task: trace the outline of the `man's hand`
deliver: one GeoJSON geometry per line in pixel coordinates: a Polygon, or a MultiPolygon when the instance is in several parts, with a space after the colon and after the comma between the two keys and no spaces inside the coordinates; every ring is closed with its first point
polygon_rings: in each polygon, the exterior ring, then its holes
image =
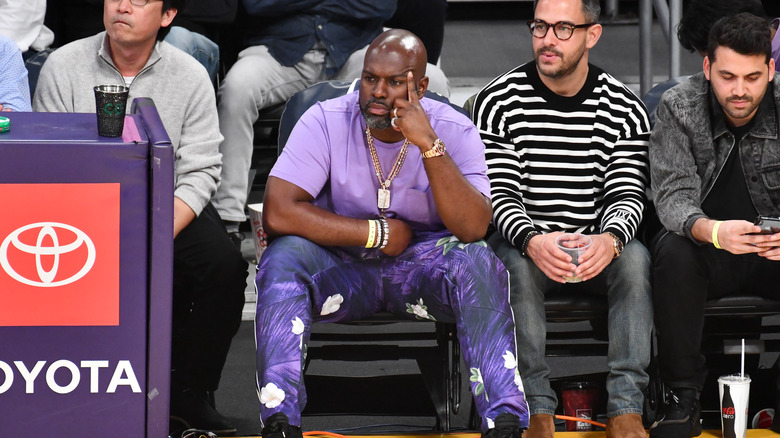
{"type": "Polygon", "coordinates": [[[433,143],[437,137],[424,110],[420,104],[419,97],[415,86],[413,73],[410,70],[407,74],[407,82],[408,100],[396,99],[394,103],[395,107],[392,111],[392,115],[395,121],[395,130],[400,132],[413,144],[426,150],[433,146],[433,143]]]}
{"type": "Polygon", "coordinates": [[[530,239],[526,251],[527,254],[541,271],[550,279],[559,283],[566,283],[563,276],[572,276],[572,273],[576,271],[576,266],[572,263],[571,256],[559,249],[555,243],[555,239],[564,233],[558,232],[549,233],[536,235],[530,239]]]}
{"type": "Polygon", "coordinates": [[[614,248],[614,240],[609,234],[603,233],[596,235],[590,235],[592,242],[586,251],[580,257],[580,264],[575,271],[575,274],[583,280],[581,281],[586,281],[595,277],[612,262],[615,253],[614,248]]]}
{"type": "MultiPolygon", "coordinates": [[[[756,234],[762,231],[760,227],[744,220],[728,220],[726,221],[721,221],[717,231],[717,240],[721,248],[734,254],[742,254],[766,252],[768,246],[758,246],[759,243],[764,244],[771,240],[771,235],[762,235],[756,234]]],[[[702,242],[713,243],[713,234],[712,232],[717,221],[705,218],[701,218],[696,221],[691,230],[693,235],[697,240],[702,242]]]]}
{"type": "Polygon", "coordinates": [[[11,112],[13,111],[12,108],[8,107],[3,106],[5,105],[0,104],[0,111],[11,112]]]}
{"type": "Polygon", "coordinates": [[[413,234],[410,226],[401,220],[389,218],[387,220],[389,228],[389,237],[387,245],[381,251],[390,256],[396,256],[402,253],[408,246],[411,240],[413,234]]]}
{"type": "Polygon", "coordinates": [[[177,237],[182,230],[193,221],[196,216],[194,212],[184,201],[177,197],[174,197],[174,206],[173,211],[174,215],[173,238],[177,237]]]}
{"type": "Polygon", "coordinates": [[[775,261],[780,261],[780,233],[773,234],[761,235],[757,237],[763,237],[762,241],[756,242],[755,246],[760,249],[759,256],[775,261]]]}

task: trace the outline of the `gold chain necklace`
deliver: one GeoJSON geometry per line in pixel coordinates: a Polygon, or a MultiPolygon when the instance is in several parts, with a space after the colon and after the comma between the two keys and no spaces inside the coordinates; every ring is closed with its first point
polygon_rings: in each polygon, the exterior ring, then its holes
{"type": "Polygon", "coordinates": [[[366,136],[367,142],[380,187],[377,194],[377,207],[379,208],[381,217],[385,217],[384,210],[390,207],[390,192],[389,188],[392,181],[397,175],[403,165],[408,150],[409,140],[405,139],[398,156],[387,178],[384,177],[378,157],[376,149],[373,143],[373,138],[370,132],[370,128],[366,128],[366,136]]]}

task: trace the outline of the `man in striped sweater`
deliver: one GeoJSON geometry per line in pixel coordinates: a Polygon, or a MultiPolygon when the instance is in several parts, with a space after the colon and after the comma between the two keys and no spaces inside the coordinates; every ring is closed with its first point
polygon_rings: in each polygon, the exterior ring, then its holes
{"type": "Polygon", "coordinates": [[[510,272],[510,297],[517,325],[518,363],[531,413],[530,426],[524,437],[554,437],[553,415],[558,402],[548,380],[549,370],[544,358],[546,337],[544,299],[546,293],[566,289],[605,295],[609,303],[608,327],[610,341],[608,363],[607,437],[646,437],[641,420],[650,351],[652,312],[648,251],[633,238],[642,219],[648,175],[648,114],[642,102],[618,80],[588,62],[588,52],[597,42],[603,29],[597,22],[600,10],[598,0],[538,0],[534,17],[529,23],[535,59],[493,80],[476,97],[472,115],[485,144],[493,207],[493,222],[498,231],[491,236],[489,242],[510,272]],[[588,234],[593,243],[579,256],[579,265],[555,245],[555,239],[563,233],[588,234]],[[577,284],[566,283],[565,277],[575,276],[583,281],[577,284]]]}

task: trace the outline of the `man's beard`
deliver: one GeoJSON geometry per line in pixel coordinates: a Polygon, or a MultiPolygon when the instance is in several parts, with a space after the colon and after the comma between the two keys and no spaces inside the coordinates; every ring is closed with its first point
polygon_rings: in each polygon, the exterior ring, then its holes
{"type": "Polygon", "coordinates": [[[584,52],[584,51],[577,56],[575,62],[568,63],[569,59],[573,59],[571,56],[567,57],[557,49],[548,47],[542,47],[536,51],[535,58],[537,69],[541,75],[554,79],[563,78],[571,74],[578,66],[584,52]],[[560,65],[556,67],[544,66],[539,62],[540,54],[546,51],[551,51],[560,57],[561,61],[560,65]]]}
{"type": "Polygon", "coordinates": [[[389,112],[386,116],[382,116],[371,114],[368,110],[368,105],[372,103],[378,103],[384,105],[384,103],[380,101],[376,100],[370,100],[361,108],[361,112],[366,122],[366,126],[372,129],[381,130],[386,129],[391,127],[391,115],[389,112]]]}
{"type": "Polygon", "coordinates": [[[749,105],[742,109],[731,108],[727,105],[723,106],[724,111],[729,114],[732,118],[737,119],[744,119],[755,111],[758,106],[752,96],[747,94],[739,97],[731,96],[725,99],[727,104],[736,101],[744,101],[749,105]]]}

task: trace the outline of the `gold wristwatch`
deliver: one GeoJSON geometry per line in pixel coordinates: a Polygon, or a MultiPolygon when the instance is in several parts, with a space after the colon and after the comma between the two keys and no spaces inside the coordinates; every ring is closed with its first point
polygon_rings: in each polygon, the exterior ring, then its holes
{"type": "Polygon", "coordinates": [[[444,143],[441,139],[437,138],[434,142],[432,148],[425,152],[421,152],[422,157],[425,159],[434,157],[443,156],[446,150],[444,143]]]}
{"type": "Polygon", "coordinates": [[[618,236],[611,232],[606,232],[613,240],[613,244],[614,254],[613,259],[617,258],[621,255],[624,248],[624,244],[623,243],[618,236]]]}

